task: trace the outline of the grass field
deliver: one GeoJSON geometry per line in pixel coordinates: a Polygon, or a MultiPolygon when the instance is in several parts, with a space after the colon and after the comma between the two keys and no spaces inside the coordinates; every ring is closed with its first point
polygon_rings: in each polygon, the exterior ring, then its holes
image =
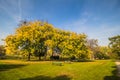
{"type": "Polygon", "coordinates": [[[120,80],[116,75],[116,67],[114,62],[110,60],[101,60],[93,62],[74,62],[70,64],[71,63],[62,63],[62,66],[51,64],[54,62],[46,61],[39,61],[41,62],[33,61],[29,62],[25,61],[13,60],[0,60],[0,80],[120,80]]]}

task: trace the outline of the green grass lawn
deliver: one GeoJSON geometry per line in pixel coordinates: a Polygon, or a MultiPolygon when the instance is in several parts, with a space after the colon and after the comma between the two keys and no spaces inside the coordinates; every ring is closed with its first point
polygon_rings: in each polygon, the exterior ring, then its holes
{"type": "Polygon", "coordinates": [[[101,60],[93,62],[74,62],[70,64],[68,63],[64,63],[64,61],[62,66],[54,65],[49,61],[41,61],[39,62],[35,61],[31,62],[15,60],[0,60],[0,80],[120,80],[119,78],[115,76],[116,74],[116,67],[114,62],[110,60],[101,60]]]}

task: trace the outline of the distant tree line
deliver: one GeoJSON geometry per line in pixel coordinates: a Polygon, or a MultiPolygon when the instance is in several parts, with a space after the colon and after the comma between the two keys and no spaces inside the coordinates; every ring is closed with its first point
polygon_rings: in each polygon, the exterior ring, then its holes
{"type": "MultiPolygon", "coordinates": [[[[27,58],[29,61],[31,58],[31,56],[34,56],[39,58],[39,60],[44,59],[44,60],[49,59],[57,59],[62,58],[60,59],[66,58],[74,60],[74,59],[81,60],[79,59],[85,60],[92,59],[106,59],[110,58],[111,52],[112,52],[110,48],[108,47],[107,47],[98,46],[98,44],[97,40],[93,39],[87,39],[87,35],[83,33],[82,34],[74,33],[76,32],[67,31],[56,28],[52,25],[46,22],[39,21],[35,21],[31,22],[23,21],[16,30],[14,34],[8,35],[5,40],[5,46],[6,54],[20,55],[27,58]]],[[[112,48],[111,45],[110,47],[112,48]]],[[[118,52],[119,54],[119,49],[118,52]]]]}

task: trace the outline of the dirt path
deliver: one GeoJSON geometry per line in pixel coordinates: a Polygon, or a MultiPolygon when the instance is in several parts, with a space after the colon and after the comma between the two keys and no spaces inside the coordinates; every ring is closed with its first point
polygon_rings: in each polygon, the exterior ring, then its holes
{"type": "Polygon", "coordinates": [[[115,63],[116,63],[118,70],[118,74],[117,74],[120,78],[120,61],[116,61],[115,63]]]}

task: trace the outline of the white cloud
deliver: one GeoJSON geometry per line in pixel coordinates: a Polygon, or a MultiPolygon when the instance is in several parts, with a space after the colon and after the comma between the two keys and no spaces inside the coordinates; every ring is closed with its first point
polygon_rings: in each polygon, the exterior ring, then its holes
{"type": "Polygon", "coordinates": [[[0,33],[0,45],[4,45],[5,42],[1,39],[5,39],[8,34],[9,33],[1,32],[0,33]]]}
{"type": "Polygon", "coordinates": [[[31,3],[32,5],[32,2],[28,0],[0,0],[0,19],[1,17],[0,22],[0,44],[3,44],[3,40],[2,42],[1,39],[5,38],[7,35],[13,33],[15,29],[16,28],[18,23],[22,20],[23,12],[27,14],[28,13],[30,13],[26,11],[30,9],[28,8],[32,8],[31,3]],[[24,12],[23,10],[24,8],[24,12]]]}
{"type": "Polygon", "coordinates": [[[100,45],[108,45],[109,41],[108,38],[116,35],[120,35],[120,26],[115,26],[105,25],[107,26],[102,27],[104,26],[98,27],[98,29],[96,29],[96,31],[89,32],[88,35],[91,39],[92,38],[98,39],[100,45]]]}
{"type": "Polygon", "coordinates": [[[20,19],[21,21],[21,15],[22,17],[21,13],[22,15],[21,10],[22,12],[21,5],[21,0],[1,0],[0,3],[0,7],[1,11],[0,9],[1,12],[7,14],[10,18],[11,16],[11,20],[12,18],[15,22],[19,22],[20,19]]]}
{"type": "Polygon", "coordinates": [[[21,0],[18,0],[18,4],[19,10],[19,21],[21,21],[22,17],[22,11],[21,4],[21,0]]]}
{"type": "MultiPolygon", "coordinates": [[[[86,18],[82,18],[69,23],[67,23],[61,26],[65,27],[64,28],[64,29],[77,32],[78,33],[86,33],[87,34],[89,38],[98,39],[99,44],[102,45],[108,45],[109,42],[108,38],[119,34],[120,36],[120,28],[119,23],[117,26],[117,24],[113,26],[108,23],[101,23],[103,24],[99,23],[97,26],[91,23],[92,24],[87,24],[91,22],[88,20],[90,20],[95,18],[99,19],[97,17],[93,17],[90,19],[88,17],[86,18]]],[[[88,16],[88,13],[87,14],[88,16]]]]}

